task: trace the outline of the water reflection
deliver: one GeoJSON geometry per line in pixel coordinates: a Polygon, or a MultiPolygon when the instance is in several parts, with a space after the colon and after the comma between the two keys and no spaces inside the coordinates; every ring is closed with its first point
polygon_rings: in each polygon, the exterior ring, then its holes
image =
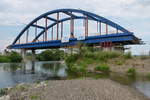
{"type": "Polygon", "coordinates": [[[150,81],[138,81],[134,83],[135,88],[139,90],[139,91],[145,95],[150,98],[150,81]]]}
{"type": "Polygon", "coordinates": [[[130,86],[135,88],[139,91],[145,95],[150,98],[150,81],[147,77],[143,76],[131,77],[130,75],[130,77],[124,74],[116,73],[111,73],[110,77],[108,78],[112,79],[112,80],[122,84],[130,86]]]}
{"type": "Polygon", "coordinates": [[[32,82],[43,80],[50,79],[54,77],[66,77],[67,75],[66,71],[64,70],[66,70],[66,66],[62,62],[58,62],[56,61],[54,62],[35,62],[19,63],[10,63],[0,64],[0,88],[11,86],[15,85],[19,83],[32,82]]]}
{"type": "Polygon", "coordinates": [[[32,67],[31,68],[31,73],[34,74],[35,74],[35,62],[33,60],[31,63],[32,67]]]}

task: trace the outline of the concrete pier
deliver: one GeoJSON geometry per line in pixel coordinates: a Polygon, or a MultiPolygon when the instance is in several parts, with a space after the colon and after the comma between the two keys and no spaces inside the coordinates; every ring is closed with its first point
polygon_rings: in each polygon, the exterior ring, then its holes
{"type": "Polygon", "coordinates": [[[22,61],[22,62],[26,62],[27,60],[26,49],[21,49],[22,61]]]}
{"type": "Polygon", "coordinates": [[[32,53],[32,61],[36,61],[36,52],[33,48],[32,53]]]}

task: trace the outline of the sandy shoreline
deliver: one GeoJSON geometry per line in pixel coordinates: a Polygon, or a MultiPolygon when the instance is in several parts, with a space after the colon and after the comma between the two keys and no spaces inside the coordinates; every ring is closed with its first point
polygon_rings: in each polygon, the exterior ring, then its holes
{"type": "MultiPolygon", "coordinates": [[[[38,83],[27,85],[19,85],[11,89],[10,88],[8,95],[10,96],[6,99],[9,100],[149,100],[149,99],[134,89],[129,87],[129,86],[122,85],[113,81],[109,79],[97,79],[99,80],[91,79],[77,79],[73,80],[59,80],[51,81],[53,80],[42,82],[43,83],[38,83]]],[[[0,100],[2,100],[1,98],[0,100]]]]}

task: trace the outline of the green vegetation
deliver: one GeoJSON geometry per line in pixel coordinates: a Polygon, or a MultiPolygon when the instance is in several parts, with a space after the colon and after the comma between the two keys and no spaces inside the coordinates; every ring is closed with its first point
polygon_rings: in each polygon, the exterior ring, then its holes
{"type": "Polygon", "coordinates": [[[106,64],[102,64],[100,65],[96,67],[95,66],[95,71],[100,71],[106,73],[110,72],[110,69],[108,65],[106,64]]]}
{"type": "Polygon", "coordinates": [[[0,55],[0,63],[4,63],[13,62],[21,62],[22,60],[22,58],[20,54],[14,51],[10,52],[6,55],[0,55]]]}
{"type": "Polygon", "coordinates": [[[123,65],[125,62],[126,61],[119,59],[121,60],[116,61],[116,64],[119,65],[123,65]]]}
{"type": "Polygon", "coordinates": [[[29,99],[33,100],[37,100],[39,97],[35,95],[29,97],[31,98],[29,99]]]}
{"type": "Polygon", "coordinates": [[[57,49],[54,49],[50,50],[46,50],[42,52],[39,54],[38,53],[36,58],[40,61],[55,61],[62,60],[63,59],[65,54],[64,51],[57,49]]]}
{"type": "Polygon", "coordinates": [[[4,63],[11,62],[11,61],[8,56],[0,55],[0,63],[4,63]]]}
{"type": "Polygon", "coordinates": [[[127,70],[127,74],[130,76],[135,76],[136,74],[136,69],[134,68],[130,68],[127,70]]]}
{"type": "Polygon", "coordinates": [[[117,61],[116,60],[115,64],[120,65],[124,64],[125,63],[125,59],[131,59],[132,57],[131,53],[129,52],[124,54],[124,53],[113,51],[111,52],[103,51],[97,48],[91,47],[85,47],[85,45],[83,44],[79,44],[79,52],[72,54],[68,54],[65,58],[66,65],[68,66],[68,70],[67,70],[69,74],[69,75],[82,76],[86,74],[87,76],[89,69],[87,68],[93,68],[97,71],[101,71],[102,73],[106,73],[110,72],[110,68],[107,64],[109,63],[109,59],[111,61],[116,59],[117,61]],[[98,65],[100,66],[97,66],[98,65]]]}
{"type": "Polygon", "coordinates": [[[2,96],[6,94],[7,94],[7,90],[9,89],[6,88],[1,88],[0,91],[0,96],[2,96]]]}
{"type": "Polygon", "coordinates": [[[146,59],[150,59],[150,56],[148,55],[142,55],[141,54],[140,59],[145,60],[146,59]]]}
{"type": "Polygon", "coordinates": [[[150,79],[150,73],[148,73],[147,76],[148,79],[150,79]]]}
{"type": "Polygon", "coordinates": [[[16,52],[13,51],[8,54],[8,58],[9,58],[11,62],[21,62],[22,60],[22,58],[20,54],[16,52]]]}
{"type": "Polygon", "coordinates": [[[27,91],[27,86],[23,85],[19,85],[15,88],[18,90],[23,91],[27,91]]]}
{"type": "Polygon", "coordinates": [[[131,52],[128,52],[124,54],[124,58],[127,59],[131,59],[132,57],[131,52]]]}

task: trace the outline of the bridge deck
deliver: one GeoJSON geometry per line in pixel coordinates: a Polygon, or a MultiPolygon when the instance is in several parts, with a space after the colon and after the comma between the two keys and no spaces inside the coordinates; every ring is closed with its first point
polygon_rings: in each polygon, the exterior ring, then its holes
{"type": "Polygon", "coordinates": [[[84,43],[90,45],[103,43],[101,42],[103,42],[122,43],[120,44],[126,45],[139,44],[141,43],[140,39],[139,39],[132,34],[130,33],[120,33],[116,34],[112,34],[104,35],[90,36],[86,37],[85,40],[80,41],[78,40],[76,39],[78,38],[70,38],[69,41],[70,42],[62,43],[61,40],[53,40],[49,41],[35,42],[23,44],[16,44],[8,46],[9,49],[40,49],[55,48],[62,48],[67,46],[71,46],[75,45],[79,42],[84,43]]]}

